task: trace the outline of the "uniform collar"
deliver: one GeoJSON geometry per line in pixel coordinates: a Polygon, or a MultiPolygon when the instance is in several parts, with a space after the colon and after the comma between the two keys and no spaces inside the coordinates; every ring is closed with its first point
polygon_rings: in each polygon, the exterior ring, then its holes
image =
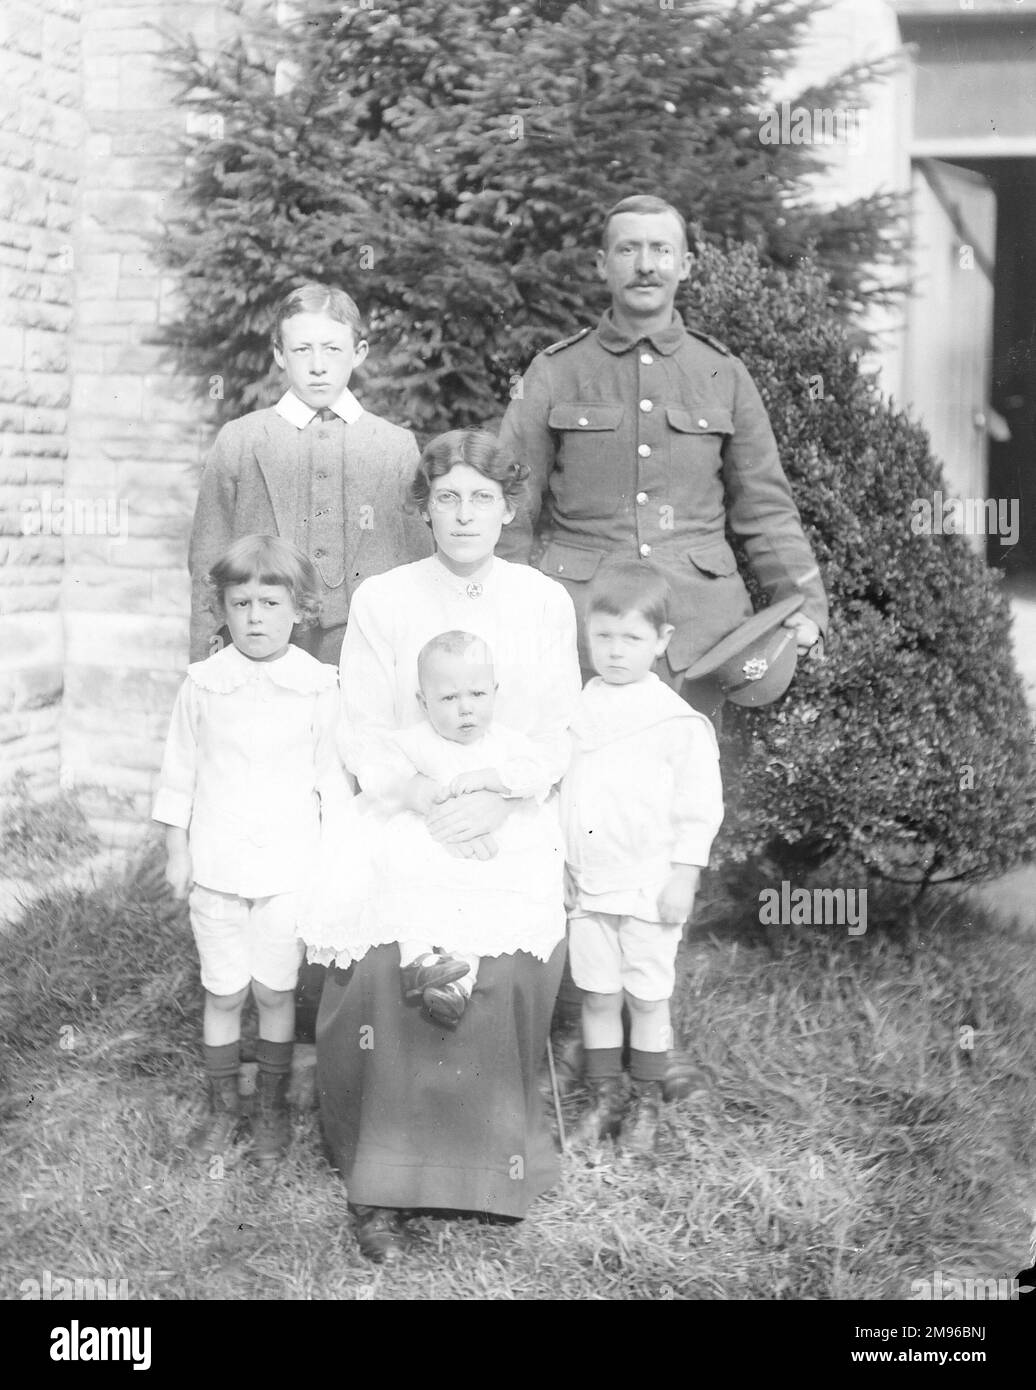
{"type": "MultiPolygon", "coordinates": [[[[290,388],[273,408],[285,420],[300,430],[304,429],[317,414],[317,410],[307,405],[290,388]]],[[[354,424],[363,413],[363,407],[347,386],[329,408],[347,424],[354,424]]]]}
{"type": "Polygon", "coordinates": [[[674,312],[669,326],[651,335],[641,335],[637,337],[630,337],[616,326],[610,309],[602,316],[597,328],[597,337],[603,347],[614,354],[620,354],[633,349],[639,342],[648,342],[660,355],[671,355],[681,346],[685,337],[685,329],[681,316],[674,312]]]}

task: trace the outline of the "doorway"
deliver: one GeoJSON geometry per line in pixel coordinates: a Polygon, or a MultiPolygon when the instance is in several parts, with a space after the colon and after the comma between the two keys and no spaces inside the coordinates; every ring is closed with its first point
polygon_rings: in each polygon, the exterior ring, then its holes
{"type": "Polygon", "coordinates": [[[1004,569],[1009,578],[1036,593],[1036,157],[960,161],[962,166],[987,177],[997,199],[997,227],[993,298],[993,330],[990,405],[1005,425],[1010,438],[996,437],[1004,431],[994,431],[989,440],[989,496],[1018,500],[1021,533],[1015,546],[1004,546],[993,536],[988,547],[988,563],[1004,569]]]}

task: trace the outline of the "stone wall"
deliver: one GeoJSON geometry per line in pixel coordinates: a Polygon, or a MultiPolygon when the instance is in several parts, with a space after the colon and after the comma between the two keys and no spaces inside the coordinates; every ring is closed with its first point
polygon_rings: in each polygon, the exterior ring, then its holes
{"type": "Polygon", "coordinates": [[[155,265],[151,247],[173,205],[181,176],[184,118],[163,65],[164,29],[213,29],[224,7],[200,4],[122,3],[116,6],[85,0],[82,21],[82,100],[87,129],[81,162],[70,432],[65,494],[82,505],[82,523],[66,534],[61,599],[65,636],[61,761],[64,784],[76,787],[88,815],[114,839],[133,836],[147,820],[165,726],[186,662],[186,541],[200,463],[212,432],[190,383],[176,377],[155,335],[174,305],[172,281],[155,265]]]}
{"type": "Polygon", "coordinates": [[[0,786],[22,767],[42,794],[56,789],[60,773],[59,724],[63,679],[62,620],[58,609],[64,548],[58,520],[68,452],[78,174],[86,127],[81,104],[81,27],[78,0],[6,0],[0,11],[0,338],[0,786]]]}
{"type": "Polygon", "coordinates": [[[0,211],[4,317],[15,325],[0,349],[0,405],[5,435],[0,460],[0,501],[5,519],[0,554],[0,787],[19,765],[30,772],[36,789],[75,788],[95,825],[111,844],[134,839],[146,822],[169,711],[186,663],[186,542],[200,465],[213,430],[194,384],[176,375],[155,338],[175,307],[174,287],[155,262],[154,243],[177,195],[183,165],[179,148],[185,118],[163,63],[168,33],[190,31],[206,46],[217,44],[235,22],[225,0],[50,0],[24,5],[4,2],[3,21],[9,52],[1,156],[7,171],[0,211]]]}

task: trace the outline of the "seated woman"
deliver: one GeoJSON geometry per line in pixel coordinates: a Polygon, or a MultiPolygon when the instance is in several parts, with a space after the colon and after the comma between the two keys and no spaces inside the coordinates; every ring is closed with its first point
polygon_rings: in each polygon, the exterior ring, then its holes
{"type": "MultiPolygon", "coordinates": [[[[324,1129],[355,1211],[361,1249],[374,1260],[396,1260],[404,1249],[401,1215],[407,1209],[466,1210],[518,1217],[558,1179],[558,1162],[543,1113],[538,1081],[564,955],[563,914],[559,910],[553,946],[543,932],[542,884],[530,884],[530,938],[504,953],[480,955],[476,987],[453,1027],[439,1022],[403,984],[399,944],[357,944],[349,970],[333,972],[325,987],[317,1024],[318,1083],[324,1129]]],[[[473,856],[473,872],[521,798],[513,794],[558,782],[568,762],[567,730],[580,689],[574,608],[564,588],[535,569],[503,562],[492,555],[503,526],[511,521],[526,469],[503,456],[495,439],[478,431],[452,431],[427,445],[411,485],[411,501],[432,528],[436,555],[364,581],[353,597],[342,655],[343,759],[363,788],[375,788],[397,756],[392,735],[420,722],[418,655],[437,634],[458,630],[481,639],[494,656],[495,720],[529,739],[537,774],[523,786],[430,795],[428,778],[417,772],[404,791],[402,805],[422,816],[433,839],[473,856]]],[[[422,920],[397,929],[399,939],[427,943],[432,925],[422,920]]]]}

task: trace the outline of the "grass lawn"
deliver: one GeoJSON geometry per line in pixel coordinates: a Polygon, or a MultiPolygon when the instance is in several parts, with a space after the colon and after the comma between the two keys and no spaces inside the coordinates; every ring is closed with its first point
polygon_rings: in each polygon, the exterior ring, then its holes
{"type": "Polygon", "coordinates": [[[136,1299],[903,1299],[916,1279],[1013,1277],[1027,1262],[1036,1148],[1036,981],[1032,937],[1008,936],[976,910],[944,897],[913,917],[893,894],[871,901],[869,932],[854,939],[838,928],[758,928],[752,903],[713,905],[683,958],[676,1002],[679,1033],[712,1076],[711,1092],[668,1108],[669,1132],[657,1162],[629,1161],[607,1151],[566,1162],[563,1183],[516,1226],[424,1217],[411,1222],[412,1259],[385,1273],[360,1258],[350,1232],[344,1187],[324,1159],[314,1110],[299,1114],[291,1159],[265,1183],[247,1163],[216,1176],[189,1159],[182,1142],[200,1109],[200,989],[185,910],[166,898],[154,856],[124,879],[92,893],[56,894],[38,903],[5,941],[0,998],[2,1221],[0,1298],[18,1298],[21,1281],[51,1276],[123,1279],[136,1299]]]}

